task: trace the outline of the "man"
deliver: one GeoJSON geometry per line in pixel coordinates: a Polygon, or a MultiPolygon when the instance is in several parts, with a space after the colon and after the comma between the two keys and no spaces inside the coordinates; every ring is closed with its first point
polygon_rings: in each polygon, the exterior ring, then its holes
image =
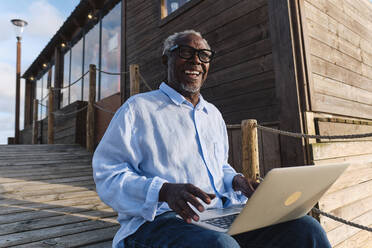
{"type": "Polygon", "coordinates": [[[118,212],[121,227],[114,239],[113,247],[281,247],[330,247],[324,232],[318,223],[309,216],[293,221],[249,232],[232,237],[226,234],[209,230],[190,224],[191,220],[198,221],[197,210],[201,212],[210,207],[227,207],[231,205],[245,202],[257,185],[238,174],[227,164],[228,148],[228,139],[225,124],[219,111],[211,104],[205,101],[200,94],[200,89],[207,77],[210,64],[214,54],[207,42],[197,31],[189,30],[169,36],[164,42],[163,61],[167,68],[167,82],[161,84],[159,90],[133,96],[117,111],[94,155],[93,161],[94,177],[100,198],[118,212]],[[176,214],[180,215],[183,219],[177,218],[176,214]]]}

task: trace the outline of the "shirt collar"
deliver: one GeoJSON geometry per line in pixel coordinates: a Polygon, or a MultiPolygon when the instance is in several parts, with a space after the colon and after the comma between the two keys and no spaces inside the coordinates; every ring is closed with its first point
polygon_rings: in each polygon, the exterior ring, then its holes
{"type": "MultiPolygon", "coordinates": [[[[164,82],[162,82],[159,88],[162,92],[168,96],[173,102],[175,104],[179,106],[183,103],[188,101],[183,96],[171,87],[164,82]]],[[[199,97],[199,101],[195,108],[198,110],[202,110],[207,113],[208,113],[207,105],[205,100],[204,99],[200,93],[199,97]]]]}

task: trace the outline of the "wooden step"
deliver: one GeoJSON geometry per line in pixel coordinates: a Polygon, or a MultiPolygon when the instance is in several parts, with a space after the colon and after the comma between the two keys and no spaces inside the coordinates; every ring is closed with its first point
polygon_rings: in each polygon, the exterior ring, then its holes
{"type": "Polygon", "coordinates": [[[119,226],[116,220],[117,214],[109,207],[101,202],[96,192],[92,174],[92,155],[83,148],[77,145],[0,145],[0,247],[99,247],[106,248],[110,247],[113,238],[119,226]]]}

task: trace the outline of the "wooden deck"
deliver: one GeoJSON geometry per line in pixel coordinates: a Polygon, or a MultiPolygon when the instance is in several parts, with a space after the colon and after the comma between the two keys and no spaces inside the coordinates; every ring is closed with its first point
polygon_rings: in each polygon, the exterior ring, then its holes
{"type": "Polygon", "coordinates": [[[102,248],[111,247],[111,241],[119,226],[116,220],[116,213],[110,208],[101,202],[95,191],[95,185],[92,177],[91,160],[91,155],[82,148],[76,145],[25,145],[9,146],[1,145],[0,150],[0,247],[98,247],[102,248]]]}

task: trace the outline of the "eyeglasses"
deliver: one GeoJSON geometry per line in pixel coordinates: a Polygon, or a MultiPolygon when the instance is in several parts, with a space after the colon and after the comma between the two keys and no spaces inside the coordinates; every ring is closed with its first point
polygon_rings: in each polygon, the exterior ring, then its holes
{"type": "Polygon", "coordinates": [[[196,49],[192,47],[185,45],[174,45],[168,50],[171,52],[172,52],[177,49],[178,49],[178,56],[184,59],[190,59],[194,57],[195,53],[197,53],[199,60],[204,63],[208,63],[213,59],[215,52],[215,51],[207,49],[196,49]]]}

